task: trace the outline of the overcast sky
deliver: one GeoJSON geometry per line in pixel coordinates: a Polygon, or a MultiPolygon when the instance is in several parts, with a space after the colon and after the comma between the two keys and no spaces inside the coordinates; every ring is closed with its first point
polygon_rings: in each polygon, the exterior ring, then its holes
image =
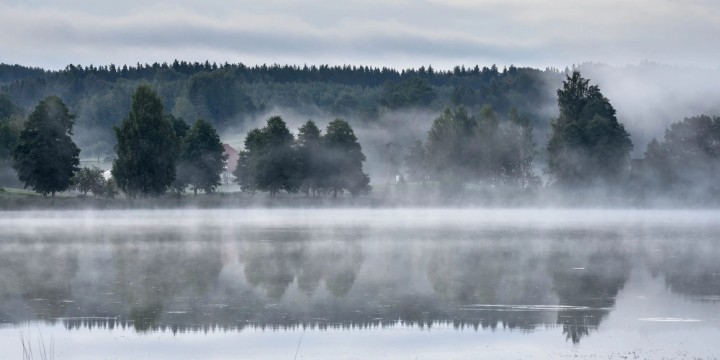
{"type": "Polygon", "coordinates": [[[70,63],[86,65],[152,63],[176,59],[254,64],[363,64],[404,68],[431,64],[437,68],[448,68],[457,64],[489,64],[560,68],[588,61],[617,65],[636,64],[644,60],[668,64],[718,69],[720,65],[720,0],[491,0],[318,0],[314,1],[270,0],[241,1],[221,0],[190,1],[186,0],[161,1],[143,0],[104,1],[58,0],[0,0],[0,62],[59,69],[70,63]]]}

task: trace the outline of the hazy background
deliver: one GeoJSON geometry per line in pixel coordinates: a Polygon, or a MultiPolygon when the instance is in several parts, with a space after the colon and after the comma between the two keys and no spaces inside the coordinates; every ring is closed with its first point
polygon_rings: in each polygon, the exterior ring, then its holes
{"type": "Polygon", "coordinates": [[[674,1],[670,0],[584,0],[502,0],[434,0],[306,1],[287,0],[247,1],[139,1],[106,2],[31,0],[4,0],[0,6],[0,42],[4,45],[0,61],[57,69],[71,63],[93,64],[169,61],[178,58],[194,61],[243,62],[249,64],[265,63],[320,64],[360,63],[379,66],[417,67],[431,63],[438,68],[449,68],[458,64],[495,63],[502,65],[563,67],[570,64],[591,61],[622,65],[648,60],[671,64],[716,68],[720,47],[713,46],[720,31],[720,3],[709,0],[674,1]]]}
{"type": "MultiPolygon", "coordinates": [[[[257,64],[325,65],[361,65],[405,69],[431,65],[435,70],[450,70],[457,66],[497,66],[501,71],[510,65],[540,69],[534,92],[516,98],[506,105],[516,107],[533,121],[538,149],[538,172],[542,170],[551,119],[557,115],[555,92],[562,83],[564,69],[578,69],[609,98],[634,142],[633,158],[641,158],[652,137],[661,138],[667,125],[697,114],[720,114],[720,70],[716,60],[720,54],[716,36],[720,31],[720,2],[695,0],[680,3],[668,0],[606,1],[457,0],[308,2],[287,0],[249,1],[143,1],[105,2],[29,0],[7,0],[0,3],[0,62],[53,70],[65,69],[68,64],[131,66],[175,61],[257,64]]],[[[320,84],[316,94],[333,94],[336,105],[345,93],[377,113],[358,116],[317,105],[317,97],[305,103],[301,97],[308,89],[273,79],[251,80],[233,79],[234,93],[249,105],[221,118],[207,117],[188,104],[193,78],[162,72],[149,80],[158,88],[167,110],[191,123],[199,116],[215,123],[224,141],[240,150],[246,131],[263,125],[268,116],[281,115],[293,132],[310,117],[322,128],[335,117],[346,118],[354,128],[368,158],[367,168],[374,182],[387,175],[389,142],[397,145],[400,154],[416,140],[425,140],[432,122],[445,106],[456,105],[449,101],[456,85],[432,86],[438,97],[430,106],[387,109],[377,106],[383,88],[320,84]]],[[[0,77],[0,84],[26,112],[45,94],[59,94],[77,116],[74,140],[83,148],[82,158],[104,157],[111,153],[113,142],[111,127],[127,114],[130,93],[139,80],[106,82],[84,79],[79,94],[72,83],[42,86],[28,78],[20,86],[0,77]],[[62,92],[82,95],[71,101],[62,92]]],[[[501,117],[508,110],[495,107],[501,117]]]]}

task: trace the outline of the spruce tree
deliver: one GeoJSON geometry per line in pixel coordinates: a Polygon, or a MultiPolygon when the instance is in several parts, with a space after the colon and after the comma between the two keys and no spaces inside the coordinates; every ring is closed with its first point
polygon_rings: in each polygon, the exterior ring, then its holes
{"type": "Polygon", "coordinates": [[[140,85],[132,96],[131,107],[127,118],[122,121],[120,125],[114,128],[117,142],[115,149],[117,157],[113,163],[112,174],[120,188],[130,197],[135,197],[139,195],[150,196],[157,196],[163,194],[175,179],[175,166],[179,150],[178,141],[171,123],[163,114],[163,106],[157,94],[147,85],[140,85]]]}

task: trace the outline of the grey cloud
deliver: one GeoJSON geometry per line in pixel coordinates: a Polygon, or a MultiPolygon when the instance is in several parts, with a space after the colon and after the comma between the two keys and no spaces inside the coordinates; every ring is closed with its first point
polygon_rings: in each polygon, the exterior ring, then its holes
{"type": "Polygon", "coordinates": [[[701,0],[692,0],[682,5],[670,0],[640,0],[630,3],[618,0],[577,2],[568,0],[546,1],[514,0],[388,1],[307,2],[284,0],[256,2],[222,2],[211,0],[202,3],[180,0],[172,3],[131,0],[110,4],[69,1],[59,4],[39,0],[21,1],[11,0],[0,6],[0,40],[6,46],[0,61],[59,68],[68,63],[108,63],[120,58],[129,63],[163,61],[179,58],[194,60],[295,63],[331,63],[335,61],[404,67],[425,64],[491,63],[558,67],[593,60],[622,65],[647,59],[667,63],[715,67],[720,48],[710,46],[720,29],[720,6],[701,0]]]}

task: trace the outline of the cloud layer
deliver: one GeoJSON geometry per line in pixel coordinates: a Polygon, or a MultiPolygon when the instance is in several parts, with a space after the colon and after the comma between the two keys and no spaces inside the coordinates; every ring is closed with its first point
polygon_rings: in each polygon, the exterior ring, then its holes
{"type": "Polygon", "coordinates": [[[676,1],[668,0],[605,1],[585,0],[532,1],[528,0],[461,0],[319,1],[309,2],[288,0],[244,1],[140,1],[106,2],[27,0],[9,0],[0,5],[0,61],[60,69],[67,64],[97,64],[171,61],[176,58],[194,61],[243,62],[247,64],[268,63],[294,63],[366,64],[407,67],[431,64],[438,68],[461,64],[507,64],[562,67],[587,61],[597,61],[620,65],[647,60],[673,64],[716,68],[720,49],[715,38],[720,31],[720,3],[703,0],[676,1]]]}

